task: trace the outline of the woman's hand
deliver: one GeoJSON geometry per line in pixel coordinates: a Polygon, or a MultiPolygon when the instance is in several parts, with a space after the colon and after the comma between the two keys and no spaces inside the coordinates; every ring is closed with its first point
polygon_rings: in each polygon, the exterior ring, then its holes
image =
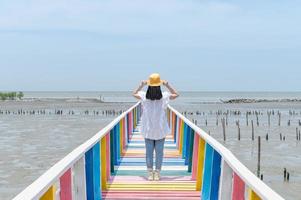
{"type": "Polygon", "coordinates": [[[143,86],[147,85],[147,81],[146,80],[142,80],[141,82],[141,86],[143,86]]]}
{"type": "Polygon", "coordinates": [[[162,84],[165,86],[169,85],[168,84],[168,81],[164,80],[162,80],[162,84]]]}

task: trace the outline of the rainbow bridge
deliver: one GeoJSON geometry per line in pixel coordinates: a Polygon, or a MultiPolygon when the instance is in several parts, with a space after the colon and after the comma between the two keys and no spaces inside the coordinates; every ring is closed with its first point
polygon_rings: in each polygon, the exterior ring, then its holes
{"type": "Polygon", "coordinates": [[[163,164],[160,181],[148,181],[146,177],[145,150],[143,138],[139,131],[139,121],[141,114],[141,105],[140,101],[116,118],[108,125],[87,141],[79,146],[47,171],[12,200],[88,200],[111,199],[177,199],[230,200],[256,199],[284,200],[280,196],[259,179],[249,170],[226,148],[172,107],[169,106],[167,112],[171,133],[167,136],[165,144],[163,164]]]}

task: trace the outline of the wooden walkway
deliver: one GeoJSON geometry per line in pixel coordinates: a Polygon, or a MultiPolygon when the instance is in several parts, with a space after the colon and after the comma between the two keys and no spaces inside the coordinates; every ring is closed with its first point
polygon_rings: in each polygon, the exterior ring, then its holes
{"type": "Polygon", "coordinates": [[[191,180],[191,173],[188,173],[188,166],[184,164],[185,159],[182,159],[171,135],[168,135],[165,141],[163,162],[160,181],[148,181],[147,176],[145,156],[145,149],[144,140],[138,126],[136,130],[134,131],[130,140],[124,152],[119,165],[115,166],[115,173],[110,179],[107,184],[107,190],[102,191],[102,198],[105,199],[185,199],[200,199],[200,191],[196,191],[196,185],[195,181],[191,180]]]}
{"type": "Polygon", "coordinates": [[[133,200],[138,199],[171,199],[236,200],[244,199],[253,200],[285,200],[270,188],[242,164],[230,151],[172,107],[168,106],[167,113],[171,134],[167,136],[165,143],[163,165],[160,181],[147,181],[144,140],[139,130],[139,121],[142,109],[141,102],[135,104],[92,137],[72,151],[43,174],[14,198],[13,200],[72,200],[129,199],[133,200]]]}

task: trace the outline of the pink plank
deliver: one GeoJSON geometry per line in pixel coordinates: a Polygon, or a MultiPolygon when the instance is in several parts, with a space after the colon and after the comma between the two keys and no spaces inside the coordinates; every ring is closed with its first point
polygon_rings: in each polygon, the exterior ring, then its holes
{"type": "Polygon", "coordinates": [[[233,181],[233,187],[232,196],[232,200],[243,200],[246,198],[244,197],[245,191],[245,184],[241,178],[235,173],[234,172],[233,181]]]}
{"type": "Polygon", "coordinates": [[[196,180],[197,169],[198,153],[199,149],[198,151],[199,141],[199,136],[196,132],[194,139],[194,145],[193,156],[192,175],[192,180],[196,180]]]}
{"type": "Polygon", "coordinates": [[[177,141],[177,145],[179,149],[179,140],[181,129],[181,120],[180,118],[177,125],[178,130],[177,141]]]}
{"type": "Polygon", "coordinates": [[[111,178],[110,177],[110,132],[108,132],[105,137],[106,137],[106,171],[107,179],[111,178]]]}
{"type": "Polygon", "coordinates": [[[163,199],[181,199],[185,198],[194,199],[193,197],[195,197],[200,200],[200,192],[198,191],[150,191],[103,191],[102,194],[104,198],[115,199],[163,199]]]}
{"type": "MultiPolygon", "coordinates": [[[[136,200],[172,200],[170,199],[177,200],[183,200],[183,198],[187,199],[183,196],[178,197],[176,196],[167,196],[159,197],[155,196],[151,197],[145,196],[127,196],[123,195],[119,196],[111,196],[110,194],[108,195],[103,195],[102,199],[103,198],[104,199],[119,200],[117,199],[124,200],[133,200],[133,197],[136,200]]],[[[189,197],[190,200],[199,200],[200,198],[199,196],[195,196],[193,197],[189,197]]]]}
{"type": "MultiPolygon", "coordinates": [[[[147,180],[145,176],[112,176],[109,180],[110,182],[115,181],[143,181],[147,180]]],[[[160,180],[163,181],[172,181],[170,182],[179,181],[192,181],[190,176],[162,176],[160,180]]]]}
{"type": "Polygon", "coordinates": [[[68,169],[60,178],[60,199],[63,200],[72,200],[72,196],[71,179],[71,169],[68,169]]]}
{"type": "Polygon", "coordinates": [[[123,120],[123,151],[126,147],[126,121],[124,117],[123,120]]]}
{"type": "Polygon", "coordinates": [[[129,191],[125,191],[112,190],[108,191],[102,191],[102,193],[107,194],[109,193],[114,194],[135,194],[140,195],[144,194],[157,195],[163,195],[167,194],[176,196],[177,195],[183,195],[196,196],[200,196],[200,192],[198,191],[164,191],[160,190],[155,192],[153,191],[145,190],[129,191]]]}

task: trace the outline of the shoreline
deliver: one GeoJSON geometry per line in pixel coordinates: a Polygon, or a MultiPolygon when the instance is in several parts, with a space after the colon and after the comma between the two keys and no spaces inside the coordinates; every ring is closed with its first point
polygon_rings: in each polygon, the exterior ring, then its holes
{"type": "MultiPolygon", "coordinates": [[[[39,97],[41,98],[33,97],[29,97],[19,100],[0,100],[0,103],[7,102],[11,103],[14,102],[43,102],[70,103],[134,103],[137,101],[104,101],[103,99],[93,98],[86,98],[88,97],[83,98],[77,97],[78,98],[62,97],[39,97]]],[[[198,102],[183,101],[182,103],[203,104],[241,104],[260,103],[301,103],[301,99],[294,98],[290,99],[288,98],[262,99],[248,98],[234,98],[232,99],[220,99],[217,101],[196,101],[198,102]]]]}

